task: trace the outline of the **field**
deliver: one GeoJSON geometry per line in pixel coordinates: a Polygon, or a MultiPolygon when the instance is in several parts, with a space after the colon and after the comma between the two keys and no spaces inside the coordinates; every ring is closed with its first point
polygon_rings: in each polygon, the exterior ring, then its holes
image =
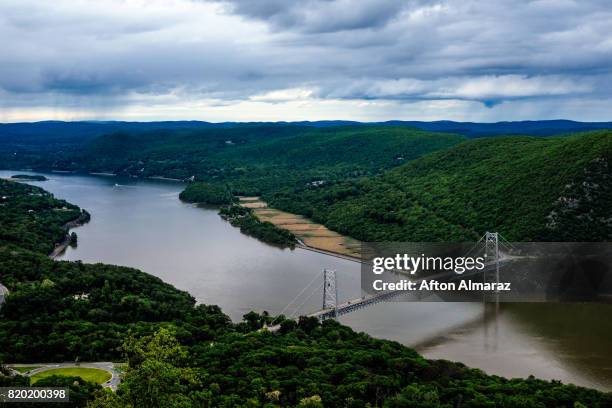
{"type": "Polygon", "coordinates": [[[111,379],[112,375],[107,371],[94,368],[71,367],[69,368],[62,368],[47,370],[36,374],[31,377],[31,383],[34,384],[41,379],[55,375],[62,376],[76,376],[81,378],[84,380],[100,384],[104,383],[111,379]]]}
{"type": "Polygon", "coordinates": [[[266,203],[257,197],[239,197],[241,206],[253,209],[255,215],[262,221],[268,221],[280,228],[285,229],[291,232],[308,247],[354,257],[360,257],[360,242],[354,239],[342,235],[330,230],[323,225],[314,222],[302,216],[282,211],[268,207],[266,203]]]}

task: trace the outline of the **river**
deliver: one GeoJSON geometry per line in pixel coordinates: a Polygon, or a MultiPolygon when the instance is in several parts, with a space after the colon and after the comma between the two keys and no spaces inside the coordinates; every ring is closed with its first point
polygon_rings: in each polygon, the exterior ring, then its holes
{"type": "MultiPolygon", "coordinates": [[[[79,247],[68,249],[60,259],[99,262],[136,267],[192,294],[198,302],[219,305],[236,322],[249,310],[268,311],[272,314],[304,314],[320,309],[322,301],[320,272],[324,268],[337,270],[339,301],[360,297],[360,265],[355,262],[303,249],[279,249],[242,234],[218,216],[216,209],[196,207],[182,202],[177,198],[184,185],[176,182],[157,180],[140,180],[111,177],[47,173],[48,181],[30,183],[42,187],[54,194],[89,211],[92,216],[90,223],[76,229],[79,247]],[[287,307],[309,282],[315,282],[296,302],[287,307]]],[[[340,317],[341,322],[377,337],[391,339],[415,348],[427,357],[454,360],[490,373],[511,377],[525,377],[529,375],[612,391],[612,305],[570,304],[502,304],[498,306],[475,303],[406,303],[392,302],[377,305],[340,317]]],[[[17,172],[0,171],[0,177],[7,177],[17,172]]]]}

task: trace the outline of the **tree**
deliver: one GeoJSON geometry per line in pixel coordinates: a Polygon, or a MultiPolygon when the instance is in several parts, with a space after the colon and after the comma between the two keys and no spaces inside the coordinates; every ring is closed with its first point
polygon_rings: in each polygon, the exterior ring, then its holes
{"type": "Polygon", "coordinates": [[[87,406],[87,408],[129,408],[129,406],[115,393],[108,389],[105,389],[95,393],[95,400],[91,401],[87,406]]]}
{"type": "Polygon", "coordinates": [[[75,232],[71,232],[70,235],[70,240],[69,242],[70,246],[75,247],[77,246],[78,240],[77,234],[75,232]]]}
{"type": "Polygon", "coordinates": [[[247,325],[249,331],[254,331],[258,330],[262,328],[262,317],[257,313],[253,311],[250,311],[250,312],[244,315],[243,316],[243,320],[247,325]]]}
{"type": "Polygon", "coordinates": [[[170,363],[154,358],[148,358],[137,367],[126,372],[121,388],[125,400],[135,408],[168,408],[191,407],[190,389],[200,385],[194,370],[187,368],[181,368],[174,366],[170,363]]]}
{"type": "Polygon", "coordinates": [[[320,325],[319,320],[315,317],[300,316],[299,319],[298,323],[298,327],[302,329],[305,333],[309,334],[314,330],[320,325]]]}
{"type": "Polygon", "coordinates": [[[156,408],[188,408],[193,406],[193,398],[201,399],[202,394],[194,391],[203,388],[194,369],[185,367],[188,355],[186,349],[182,346],[168,329],[162,328],[153,335],[139,339],[129,338],[125,343],[123,347],[128,359],[129,365],[119,389],[117,397],[113,397],[106,393],[99,393],[94,406],[105,407],[107,402],[111,407],[156,408]]]}

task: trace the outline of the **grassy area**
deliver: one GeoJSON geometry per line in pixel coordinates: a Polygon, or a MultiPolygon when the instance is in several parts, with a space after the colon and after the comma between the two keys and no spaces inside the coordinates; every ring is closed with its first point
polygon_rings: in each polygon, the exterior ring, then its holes
{"type": "Polygon", "coordinates": [[[31,377],[31,383],[34,384],[41,379],[55,375],[62,376],[78,376],[84,380],[96,383],[101,384],[111,379],[112,375],[107,371],[99,369],[93,368],[69,367],[71,368],[61,368],[48,370],[38,373],[31,377]]]}
{"type": "Polygon", "coordinates": [[[306,217],[268,207],[266,202],[256,197],[239,197],[241,206],[252,209],[256,217],[263,221],[268,221],[280,228],[288,230],[310,247],[349,256],[360,257],[360,242],[347,236],[342,235],[330,230],[323,225],[314,222],[306,217]]]}
{"type": "Polygon", "coordinates": [[[14,370],[20,373],[25,373],[32,370],[39,368],[41,367],[39,366],[23,366],[21,367],[10,367],[14,370]]]}

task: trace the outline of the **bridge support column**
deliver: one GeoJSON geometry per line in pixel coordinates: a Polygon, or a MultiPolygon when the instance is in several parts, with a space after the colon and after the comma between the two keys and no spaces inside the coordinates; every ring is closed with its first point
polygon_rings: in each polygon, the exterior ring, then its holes
{"type": "MultiPolygon", "coordinates": [[[[485,254],[487,258],[487,262],[495,262],[495,280],[496,284],[499,284],[499,234],[496,232],[486,232],[485,237],[485,254]]],[[[484,274],[484,280],[486,284],[486,271],[484,274]]]]}
{"type": "Polygon", "coordinates": [[[324,275],[323,298],[323,309],[334,309],[334,316],[337,317],[338,294],[337,289],[336,271],[324,269],[324,275]]]}

